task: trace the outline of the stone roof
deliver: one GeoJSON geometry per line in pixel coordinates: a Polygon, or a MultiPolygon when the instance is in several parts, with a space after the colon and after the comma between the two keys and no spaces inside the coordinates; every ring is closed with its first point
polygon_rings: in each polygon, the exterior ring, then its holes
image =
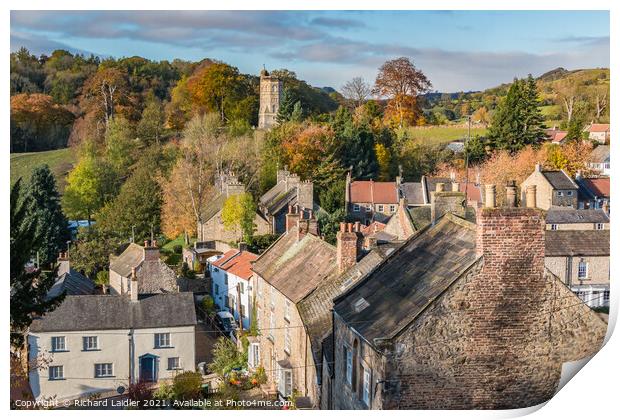
{"type": "Polygon", "coordinates": [[[312,234],[306,234],[299,238],[297,229],[292,229],[285,233],[254,262],[253,270],[290,300],[296,303],[307,295],[329,276],[333,275],[336,270],[336,248],[312,234]]]}
{"type": "Polygon", "coordinates": [[[139,266],[136,273],[140,294],[146,294],[168,292],[176,292],[178,289],[178,285],[176,273],[166,264],[158,259],[157,260],[145,261],[139,266]]]}
{"type": "Polygon", "coordinates": [[[223,193],[219,193],[214,199],[210,201],[204,212],[203,217],[204,222],[208,221],[218,214],[222,209],[227,198],[227,194],[223,193]]]}
{"type": "Polygon", "coordinates": [[[561,224],[584,223],[609,223],[609,218],[603,210],[599,209],[575,209],[567,207],[552,206],[547,212],[545,220],[547,224],[561,224]]]}
{"type": "Polygon", "coordinates": [[[578,187],[574,181],[563,171],[542,171],[543,176],[544,176],[554,189],[564,190],[569,189],[578,189],[578,187]]]}
{"type": "Polygon", "coordinates": [[[377,338],[391,337],[414,319],[451,284],[455,281],[475,263],[475,225],[450,214],[445,214],[434,226],[430,226],[417,233],[385,260],[365,278],[335,301],[334,310],[350,325],[367,340],[371,343],[377,338]]]}
{"type": "Polygon", "coordinates": [[[423,187],[421,182],[404,182],[400,184],[400,188],[401,196],[406,199],[408,205],[423,205],[425,204],[423,187]]]}
{"type": "Polygon", "coordinates": [[[428,206],[423,206],[411,208],[407,209],[410,219],[415,229],[419,230],[431,223],[431,207],[427,205],[428,206]]]}
{"type": "Polygon", "coordinates": [[[212,263],[212,265],[221,269],[229,273],[237,276],[248,281],[252,273],[252,264],[259,256],[255,254],[247,251],[240,251],[237,249],[231,249],[220,257],[219,259],[212,263]]]}
{"type": "Polygon", "coordinates": [[[453,181],[449,178],[441,177],[434,177],[422,176],[422,182],[424,185],[424,194],[425,194],[424,198],[426,204],[430,204],[431,200],[430,193],[436,190],[436,183],[442,183],[446,184],[446,189],[450,189],[449,184],[453,181]]]}
{"type": "Polygon", "coordinates": [[[610,256],[610,230],[589,230],[585,231],[565,230],[559,230],[555,231],[545,231],[545,257],[566,256],[610,256]]]}
{"type": "Polygon", "coordinates": [[[399,196],[396,183],[394,182],[376,182],[371,180],[369,181],[353,181],[350,185],[350,201],[354,203],[369,203],[398,204],[399,200],[399,196]]]}
{"type": "Polygon", "coordinates": [[[81,331],[141,328],[155,328],[196,325],[196,320],[193,293],[167,293],[140,297],[137,302],[132,302],[127,296],[97,295],[67,296],[57,309],[33,321],[30,328],[31,332],[74,331],[81,331]]]}
{"type": "Polygon", "coordinates": [[[589,158],[589,161],[593,163],[602,163],[609,162],[610,158],[610,146],[606,145],[600,145],[591,151],[589,158]]]}
{"type": "Polygon", "coordinates": [[[110,270],[113,271],[126,278],[130,276],[132,268],[138,266],[142,261],[144,257],[144,248],[138,244],[130,243],[128,247],[117,257],[111,257],[110,266],[110,270]]]}
{"type": "Polygon", "coordinates": [[[50,289],[47,295],[48,300],[58,296],[64,292],[68,295],[81,295],[92,294],[95,290],[95,283],[85,276],[73,269],[69,269],[69,271],[64,273],[59,276],[54,284],[50,289]]]}

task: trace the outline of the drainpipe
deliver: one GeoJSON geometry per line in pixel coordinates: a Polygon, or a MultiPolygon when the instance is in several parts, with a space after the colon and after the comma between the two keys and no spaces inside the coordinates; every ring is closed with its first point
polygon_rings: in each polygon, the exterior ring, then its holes
{"type": "Polygon", "coordinates": [[[134,373],[133,364],[133,331],[134,330],[130,329],[128,335],[128,363],[128,379],[129,385],[132,385],[134,381],[133,380],[134,373]]]}

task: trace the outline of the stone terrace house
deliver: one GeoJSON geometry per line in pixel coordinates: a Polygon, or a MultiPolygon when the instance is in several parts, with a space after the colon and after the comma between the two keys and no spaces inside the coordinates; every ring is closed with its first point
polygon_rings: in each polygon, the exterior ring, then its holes
{"type": "Polygon", "coordinates": [[[138,294],[147,294],[171,292],[175,292],[179,291],[179,284],[175,272],[160,259],[160,253],[156,240],[150,241],[144,241],[144,247],[132,242],[119,256],[110,256],[110,265],[109,276],[110,294],[117,295],[123,295],[131,293],[131,278],[132,270],[136,269],[139,290],[138,294]]]}
{"type": "Polygon", "coordinates": [[[605,213],[609,213],[610,205],[610,177],[590,178],[585,178],[578,174],[576,178],[576,181],[579,186],[578,196],[579,198],[579,208],[592,209],[605,209],[605,213]]]}
{"type": "Polygon", "coordinates": [[[258,207],[264,218],[269,224],[271,230],[267,233],[280,234],[286,231],[285,220],[289,206],[297,206],[302,209],[307,213],[319,213],[320,207],[313,201],[313,183],[310,181],[301,181],[298,175],[290,173],[286,168],[277,172],[277,180],[276,184],[260,198],[258,207]]]}
{"type": "MultiPolygon", "coordinates": [[[[505,409],[531,406],[548,400],[556,391],[564,362],[579,360],[596,352],[602,344],[608,326],[601,318],[579,300],[561,281],[545,268],[545,233],[543,212],[534,208],[488,208],[478,210],[476,225],[449,213],[417,233],[359,282],[334,301],[334,348],[333,409],[505,409]]],[[[494,193],[485,200],[489,206],[495,203],[494,193]]]]}
{"type": "Polygon", "coordinates": [[[251,252],[232,249],[222,255],[215,257],[216,259],[209,264],[209,271],[211,279],[211,292],[215,303],[220,309],[229,311],[241,327],[246,330],[250,329],[251,318],[252,294],[250,280],[252,273],[252,263],[259,257],[251,252]]]}
{"type": "Polygon", "coordinates": [[[558,171],[554,170],[543,170],[540,164],[537,164],[534,171],[521,185],[521,201],[525,203],[525,196],[527,187],[532,185],[536,186],[536,202],[539,207],[544,210],[548,210],[551,206],[560,206],[577,208],[578,204],[578,190],[579,186],[562,170],[558,171]]]}
{"type": "Polygon", "coordinates": [[[590,154],[587,165],[590,169],[600,174],[600,175],[609,176],[611,172],[610,169],[610,146],[606,145],[598,145],[590,154]]]}
{"type": "Polygon", "coordinates": [[[610,140],[610,124],[594,124],[594,123],[587,126],[584,131],[588,132],[588,138],[597,142],[601,144],[608,144],[610,140]]]}
{"type": "Polygon", "coordinates": [[[289,221],[289,228],[253,265],[258,324],[261,334],[252,340],[250,367],[262,365],[268,373],[268,384],[276,389],[280,397],[289,397],[295,389],[303,397],[307,397],[313,407],[318,407],[321,381],[322,343],[331,334],[331,317],[332,299],[380,261],[394,245],[378,246],[369,251],[361,251],[362,235],[357,229],[359,224],[341,225],[341,230],[337,235],[337,247],[332,246],[318,237],[315,220],[298,218],[295,224],[289,221]]]}
{"type": "Polygon", "coordinates": [[[579,231],[571,230],[559,230],[557,231],[547,231],[545,238],[545,266],[584,301],[588,306],[593,307],[609,306],[610,278],[610,230],[600,230],[579,231]]]}
{"type": "MultiPolygon", "coordinates": [[[[55,398],[61,400],[82,397],[95,393],[115,392],[118,387],[141,381],[156,382],[162,379],[171,379],[178,371],[195,370],[195,330],[196,320],[193,295],[189,293],[176,293],[139,296],[133,292],[130,296],[94,295],[67,296],[57,309],[32,322],[28,338],[29,353],[31,364],[36,367],[30,371],[29,378],[33,393],[36,399],[55,398]]],[[[138,288],[135,284],[132,291],[138,288]]]]}
{"type": "MultiPolygon", "coordinates": [[[[225,229],[221,216],[223,207],[227,199],[232,196],[245,193],[245,186],[233,175],[223,175],[216,183],[219,193],[210,202],[204,212],[202,221],[197,224],[198,241],[202,242],[213,241],[230,242],[237,241],[240,236],[239,232],[225,229]]],[[[254,218],[255,234],[261,235],[270,233],[270,225],[261,214],[257,211],[254,218]]]]}
{"type": "Polygon", "coordinates": [[[63,293],[67,295],[81,295],[94,294],[96,290],[94,282],[85,276],[70,267],[70,261],[67,253],[60,253],[58,260],[58,268],[56,281],[47,294],[48,299],[58,296],[63,293]]]}
{"type": "Polygon", "coordinates": [[[346,180],[345,203],[347,214],[355,220],[367,225],[375,220],[384,223],[396,212],[399,204],[399,194],[397,182],[376,182],[372,180],[368,181],[352,181],[349,173],[346,180]]]}
{"type": "Polygon", "coordinates": [[[610,227],[608,215],[601,209],[596,209],[588,210],[563,207],[551,207],[547,212],[545,217],[546,229],[555,231],[558,230],[575,230],[579,231],[596,230],[608,230],[610,227]]]}

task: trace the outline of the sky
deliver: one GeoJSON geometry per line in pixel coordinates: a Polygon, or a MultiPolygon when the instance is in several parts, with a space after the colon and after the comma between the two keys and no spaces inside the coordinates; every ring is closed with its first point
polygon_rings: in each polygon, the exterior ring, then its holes
{"type": "Polygon", "coordinates": [[[433,90],[444,92],[482,90],[530,73],[536,76],[560,66],[569,69],[610,67],[609,12],[605,11],[11,11],[11,51],[23,46],[36,54],[49,53],[55,49],[66,49],[72,52],[91,53],[102,56],[127,57],[136,55],[155,60],[172,60],[176,58],[196,61],[206,58],[217,59],[239,68],[242,73],[258,74],[263,65],[268,69],[285,68],[296,72],[299,78],[315,86],[329,86],[339,89],[348,80],[359,75],[372,84],[381,64],[390,59],[406,56],[431,79],[433,90]]]}

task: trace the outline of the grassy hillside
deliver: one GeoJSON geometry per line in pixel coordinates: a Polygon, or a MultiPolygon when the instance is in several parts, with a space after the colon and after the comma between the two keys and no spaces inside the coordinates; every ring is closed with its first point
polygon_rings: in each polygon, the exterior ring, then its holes
{"type": "MultiPolygon", "coordinates": [[[[449,126],[444,125],[440,126],[429,126],[411,127],[407,129],[407,133],[410,138],[417,140],[426,144],[442,144],[465,138],[468,131],[467,126],[460,124],[459,125],[449,126]]],[[[472,127],[471,132],[472,137],[476,135],[483,135],[487,132],[485,128],[477,127],[472,127]]]]}
{"type": "Polygon", "coordinates": [[[26,153],[14,153],[10,155],[10,178],[11,186],[18,178],[22,177],[24,182],[28,182],[31,174],[34,168],[40,165],[47,164],[55,175],[59,189],[62,193],[66,183],[66,175],[72,168],[75,162],[75,158],[73,150],[69,148],[49,151],[26,153]]]}

